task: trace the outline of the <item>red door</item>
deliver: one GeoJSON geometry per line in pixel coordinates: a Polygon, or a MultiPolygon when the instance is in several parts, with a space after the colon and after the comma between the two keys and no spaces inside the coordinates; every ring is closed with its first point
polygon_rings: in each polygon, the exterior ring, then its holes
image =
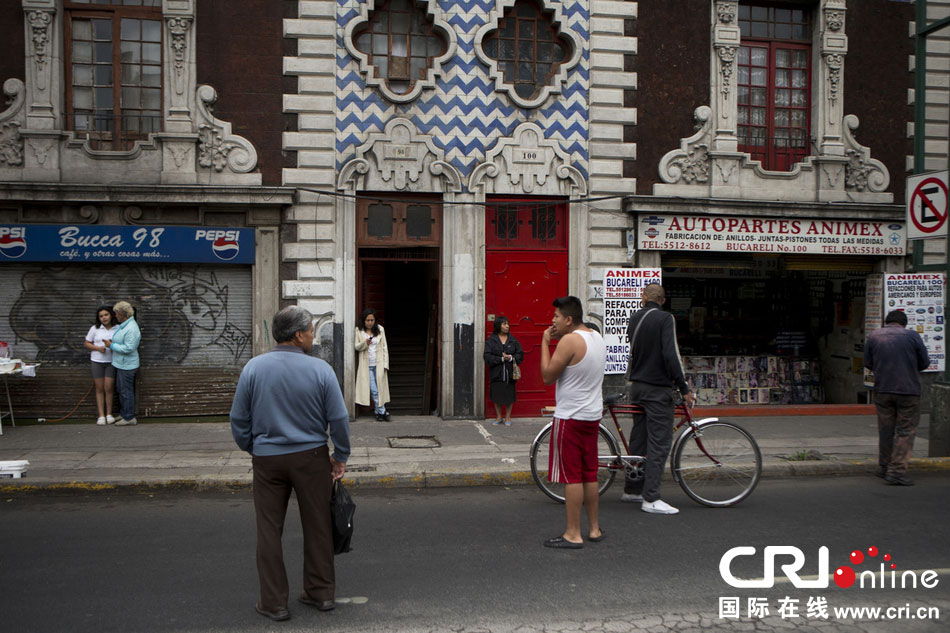
{"type": "MultiPolygon", "coordinates": [[[[555,387],[544,385],[540,375],[540,345],[544,329],[550,326],[553,313],[552,300],[568,293],[568,274],[567,205],[562,201],[531,198],[490,200],[486,212],[486,320],[485,339],[492,334],[494,317],[505,315],[511,323],[511,333],[520,343],[524,351],[521,380],[516,384],[517,400],[512,411],[515,417],[538,417],[543,406],[555,404],[555,387]]],[[[495,411],[489,397],[489,386],[486,369],[486,417],[494,417],[495,411]]]]}

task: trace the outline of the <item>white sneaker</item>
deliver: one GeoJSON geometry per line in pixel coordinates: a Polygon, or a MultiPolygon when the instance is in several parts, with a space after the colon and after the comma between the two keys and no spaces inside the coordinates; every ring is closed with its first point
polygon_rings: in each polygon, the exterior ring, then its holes
{"type": "Polygon", "coordinates": [[[636,503],[643,502],[643,498],[641,494],[627,493],[623,493],[620,499],[621,502],[632,503],[636,503]]]}
{"type": "Polygon", "coordinates": [[[128,420],[121,418],[119,418],[114,425],[119,426],[128,426],[137,424],[137,419],[133,418],[128,420]]]}
{"type": "Polygon", "coordinates": [[[113,424],[116,422],[116,418],[115,418],[111,415],[107,415],[105,419],[106,423],[109,424],[113,424]]]}
{"type": "Polygon", "coordinates": [[[98,417],[96,423],[98,425],[106,425],[107,422],[105,417],[98,417]]]}
{"type": "Polygon", "coordinates": [[[641,509],[645,512],[659,514],[664,514],[671,515],[676,514],[680,511],[676,508],[671,506],[663,501],[659,499],[653,502],[645,501],[642,504],[641,509]]]}

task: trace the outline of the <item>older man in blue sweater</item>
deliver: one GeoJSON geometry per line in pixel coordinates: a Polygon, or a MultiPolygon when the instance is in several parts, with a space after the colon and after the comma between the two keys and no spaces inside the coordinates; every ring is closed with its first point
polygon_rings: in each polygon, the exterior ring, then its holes
{"type": "Polygon", "coordinates": [[[257,563],[260,585],[260,600],[256,605],[257,612],[273,620],[289,619],[288,601],[289,587],[283,559],[281,538],[291,489],[297,496],[304,538],[304,590],[298,600],[325,612],[334,608],[335,579],[330,504],[333,481],[342,478],[350,451],[349,418],[339,384],[331,368],[325,361],[309,356],[314,338],[312,315],[302,308],[291,306],[280,311],[273,318],[272,328],[277,347],[249,361],[241,373],[230,414],[232,432],[238,446],[253,455],[253,493],[257,526],[257,563]],[[327,445],[332,438],[333,455],[327,445]]]}

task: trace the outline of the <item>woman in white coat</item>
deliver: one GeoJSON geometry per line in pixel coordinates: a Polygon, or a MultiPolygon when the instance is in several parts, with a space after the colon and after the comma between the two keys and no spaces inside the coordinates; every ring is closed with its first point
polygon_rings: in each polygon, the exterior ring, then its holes
{"type": "Polygon", "coordinates": [[[374,309],[365,309],[361,315],[356,328],[355,339],[355,348],[359,355],[356,383],[355,402],[360,405],[369,406],[372,401],[376,421],[390,421],[390,415],[386,410],[385,405],[390,399],[388,380],[389,357],[384,328],[377,323],[374,309]]]}

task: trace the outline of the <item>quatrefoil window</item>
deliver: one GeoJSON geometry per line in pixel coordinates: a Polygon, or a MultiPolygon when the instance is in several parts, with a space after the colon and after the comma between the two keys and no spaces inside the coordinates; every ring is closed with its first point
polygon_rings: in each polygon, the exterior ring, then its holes
{"type": "Polygon", "coordinates": [[[536,0],[499,0],[494,13],[496,17],[476,35],[476,53],[490,68],[499,89],[508,92],[514,102],[521,107],[539,107],[551,92],[559,92],[561,84],[566,80],[567,72],[579,62],[581,54],[581,43],[573,32],[561,30],[563,22],[559,7],[549,8],[536,0]]]}
{"type": "Polygon", "coordinates": [[[424,8],[426,4],[411,0],[377,0],[379,6],[365,8],[361,19],[356,20],[348,26],[345,42],[348,49],[361,63],[361,70],[367,75],[367,83],[377,86],[391,101],[405,102],[415,98],[425,84],[431,84],[441,69],[441,63],[454,53],[455,41],[447,32],[447,26],[424,8]]]}

